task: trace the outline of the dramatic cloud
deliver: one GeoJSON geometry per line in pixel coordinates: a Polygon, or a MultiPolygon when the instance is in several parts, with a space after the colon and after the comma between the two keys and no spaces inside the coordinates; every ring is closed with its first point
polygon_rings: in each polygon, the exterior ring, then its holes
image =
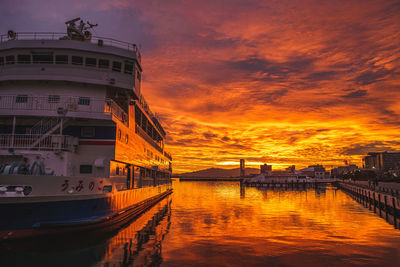
{"type": "Polygon", "coordinates": [[[79,16],[99,24],[96,34],[141,44],[144,70],[142,92],[155,112],[161,117],[168,134],[167,144],[173,155],[175,172],[190,171],[220,165],[229,167],[243,157],[251,164],[272,163],[279,168],[293,164],[304,166],[315,163],[333,166],[343,164],[344,160],[360,165],[362,156],[369,151],[400,150],[400,3],[391,0],[345,1],[296,0],[292,1],[240,0],[166,1],[129,0],[109,1],[53,1],[3,0],[0,5],[0,29],[4,33],[9,29],[20,31],[64,31],[64,21],[79,16]]]}
{"type": "Polygon", "coordinates": [[[352,92],[342,96],[342,97],[347,98],[357,98],[364,97],[367,93],[367,91],[365,90],[359,90],[352,92]]]}

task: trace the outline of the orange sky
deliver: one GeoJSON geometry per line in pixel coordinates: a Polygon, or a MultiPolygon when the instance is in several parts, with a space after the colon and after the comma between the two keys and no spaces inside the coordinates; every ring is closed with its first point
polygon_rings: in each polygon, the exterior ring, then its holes
{"type": "Polygon", "coordinates": [[[325,165],[343,165],[344,159],[361,166],[361,157],[369,151],[379,151],[400,149],[400,15],[400,6],[386,1],[324,1],[267,1],[221,1],[217,3],[213,1],[184,1],[168,1],[164,4],[141,6],[143,19],[153,25],[151,32],[161,45],[155,49],[144,53],[144,94],[152,105],[153,109],[162,116],[169,135],[168,144],[174,158],[174,171],[179,172],[219,166],[236,167],[240,158],[245,158],[248,162],[276,164],[277,169],[294,163],[299,167],[317,163],[325,165]]]}
{"type": "MultiPolygon", "coordinates": [[[[196,0],[186,1],[170,0],[166,1],[130,0],[106,1],[69,1],[70,10],[65,11],[67,3],[54,4],[48,1],[46,18],[40,19],[35,11],[38,7],[25,1],[19,0],[24,7],[8,13],[0,12],[4,21],[8,18],[15,22],[15,30],[30,30],[18,25],[18,15],[37,22],[34,27],[48,31],[52,24],[64,31],[61,21],[77,16],[83,16],[100,25],[96,35],[109,36],[141,44],[144,70],[142,92],[150,104],[152,110],[160,115],[168,134],[167,145],[174,158],[173,165],[176,173],[215,167],[237,168],[240,157],[255,164],[266,163],[277,165],[275,169],[294,164],[299,168],[312,164],[343,165],[344,160],[360,165],[362,156],[369,151],[400,150],[400,4],[396,1],[326,1],[314,0],[280,1],[196,0]]],[[[15,6],[15,1],[5,0],[3,7],[15,6]]]]}

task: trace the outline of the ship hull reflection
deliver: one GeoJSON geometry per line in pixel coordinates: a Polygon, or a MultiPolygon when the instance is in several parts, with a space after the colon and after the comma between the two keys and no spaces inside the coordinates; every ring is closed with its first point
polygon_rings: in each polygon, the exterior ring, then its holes
{"type": "Polygon", "coordinates": [[[15,241],[0,244],[0,252],[1,266],[35,266],[135,266],[157,265],[162,262],[161,254],[162,242],[165,236],[169,232],[171,217],[171,209],[172,197],[169,195],[141,215],[127,222],[118,229],[111,228],[107,231],[82,233],[80,235],[49,237],[29,242],[15,241]]]}

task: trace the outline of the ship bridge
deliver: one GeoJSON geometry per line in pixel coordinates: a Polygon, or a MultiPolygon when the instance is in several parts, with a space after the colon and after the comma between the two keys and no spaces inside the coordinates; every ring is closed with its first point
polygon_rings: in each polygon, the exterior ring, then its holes
{"type": "MultiPolygon", "coordinates": [[[[108,38],[92,36],[89,30],[96,25],[88,23],[75,24],[78,18],[67,22],[67,33],[49,32],[16,32],[10,31],[0,37],[0,155],[11,153],[15,150],[56,151],[64,151],[74,153],[74,164],[80,166],[85,160],[92,165],[93,147],[107,159],[117,160],[149,170],[153,169],[159,171],[171,168],[171,155],[164,150],[165,132],[156,115],[152,113],[141,92],[141,82],[142,72],[140,51],[135,44],[108,38]]],[[[66,171],[59,173],[66,176],[71,168],[63,167],[66,171]]]]}
{"type": "Polygon", "coordinates": [[[65,40],[65,34],[59,33],[16,33],[12,36],[9,34],[0,36],[0,82],[9,81],[60,81],[107,86],[124,89],[132,90],[136,97],[139,99],[142,67],[140,63],[141,57],[139,50],[135,44],[125,42],[109,38],[93,37],[89,40],[84,41],[80,40],[65,40]]]}

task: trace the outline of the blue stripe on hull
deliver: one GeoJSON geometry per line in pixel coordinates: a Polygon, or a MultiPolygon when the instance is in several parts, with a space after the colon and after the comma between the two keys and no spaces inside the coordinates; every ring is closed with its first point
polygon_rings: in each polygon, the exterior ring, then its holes
{"type": "Polygon", "coordinates": [[[34,227],[38,227],[44,223],[69,223],[76,222],[91,221],[111,215],[113,211],[111,210],[110,203],[105,196],[104,198],[80,200],[62,201],[35,203],[17,203],[2,205],[0,205],[0,213],[2,218],[0,221],[0,230],[7,230],[28,229],[34,227]]]}

